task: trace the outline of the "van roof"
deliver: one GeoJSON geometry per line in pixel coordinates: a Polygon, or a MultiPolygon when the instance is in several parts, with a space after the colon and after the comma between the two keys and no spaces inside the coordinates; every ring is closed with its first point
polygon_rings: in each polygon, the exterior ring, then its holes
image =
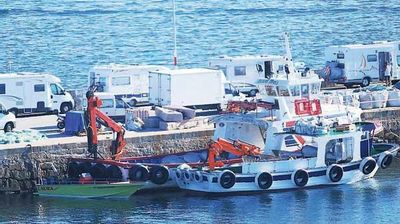
{"type": "Polygon", "coordinates": [[[211,73],[222,72],[220,71],[215,69],[201,68],[186,68],[182,69],[172,69],[168,71],[161,71],[158,73],[173,75],[185,75],[190,74],[207,73],[211,73]]]}
{"type": "Polygon", "coordinates": [[[61,82],[60,78],[52,74],[47,73],[43,73],[25,72],[20,72],[16,73],[6,73],[0,74],[0,79],[8,78],[17,79],[23,79],[38,78],[42,78],[51,80],[52,82],[59,83],[61,82]]]}
{"type": "Polygon", "coordinates": [[[167,67],[159,65],[155,65],[137,64],[116,64],[112,63],[110,64],[98,65],[94,66],[91,70],[131,70],[150,69],[168,69],[167,67]]]}
{"type": "Polygon", "coordinates": [[[218,57],[209,59],[210,62],[215,61],[249,61],[268,60],[275,60],[273,61],[280,60],[284,60],[284,56],[274,55],[248,55],[234,56],[230,56],[225,55],[218,57]]]}

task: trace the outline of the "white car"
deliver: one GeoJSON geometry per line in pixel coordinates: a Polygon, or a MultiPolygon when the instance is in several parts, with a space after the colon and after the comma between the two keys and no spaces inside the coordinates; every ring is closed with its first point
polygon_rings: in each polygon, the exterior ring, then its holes
{"type": "Polygon", "coordinates": [[[16,126],[16,118],[14,114],[10,112],[8,112],[6,108],[0,102],[0,129],[4,130],[4,132],[11,132],[16,126]]]}
{"type": "Polygon", "coordinates": [[[246,96],[252,97],[257,96],[255,95],[259,92],[258,87],[252,84],[246,83],[232,82],[232,85],[238,90],[242,93],[248,95],[246,96]]]}

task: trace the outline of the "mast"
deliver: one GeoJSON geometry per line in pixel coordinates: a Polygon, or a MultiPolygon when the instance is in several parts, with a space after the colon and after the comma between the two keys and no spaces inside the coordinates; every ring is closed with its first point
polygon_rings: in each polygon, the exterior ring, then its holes
{"type": "Polygon", "coordinates": [[[286,54],[287,64],[289,68],[290,73],[294,73],[295,72],[294,65],[291,52],[289,40],[289,35],[286,31],[284,34],[285,44],[285,48],[286,54]]]}
{"type": "Polygon", "coordinates": [[[173,2],[173,33],[174,43],[173,60],[173,64],[176,68],[177,64],[177,49],[176,32],[176,7],[175,0],[171,1],[173,2]]]}

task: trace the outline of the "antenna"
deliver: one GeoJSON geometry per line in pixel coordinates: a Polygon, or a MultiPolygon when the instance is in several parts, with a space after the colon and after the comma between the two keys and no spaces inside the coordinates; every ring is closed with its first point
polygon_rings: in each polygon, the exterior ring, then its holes
{"type": "Polygon", "coordinates": [[[173,60],[173,64],[176,68],[177,64],[177,49],[176,32],[176,7],[175,0],[171,1],[173,2],[173,31],[174,45],[173,60]]]}

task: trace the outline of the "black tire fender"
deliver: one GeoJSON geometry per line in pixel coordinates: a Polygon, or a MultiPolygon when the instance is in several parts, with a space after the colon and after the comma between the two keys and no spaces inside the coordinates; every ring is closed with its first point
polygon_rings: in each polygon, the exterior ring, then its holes
{"type": "Polygon", "coordinates": [[[130,180],[133,181],[145,181],[149,180],[150,176],[149,173],[150,173],[148,168],[145,166],[139,164],[133,166],[129,169],[129,173],[128,175],[130,180]]]}
{"type": "Polygon", "coordinates": [[[326,175],[328,179],[332,182],[338,182],[342,179],[344,174],[344,170],[343,170],[342,166],[336,164],[332,164],[327,168],[326,175]]]}
{"type": "Polygon", "coordinates": [[[255,180],[256,182],[258,187],[261,189],[265,190],[270,188],[273,183],[273,179],[272,175],[268,172],[262,172],[258,174],[257,175],[255,180]]]}
{"type": "Polygon", "coordinates": [[[218,181],[222,188],[227,189],[232,188],[235,184],[236,180],[236,176],[232,171],[228,170],[223,170],[219,175],[218,181]]]}
{"type": "Polygon", "coordinates": [[[393,159],[394,156],[389,152],[382,152],[379,157],[378,160],[378,164],[380,168],[385,169],[389,167],[392,163],[393,159]]]}
{"type": "Polygon", "coordinates": [[[292,173],[291,178],[292,182],[297,186],[299,187],[303,187],[307,185],[309,178],[308,172],[306,170],[302,169],[299,169],[292,173]]]}
{"type": "Polygon", "coordinates": [[[121,169],[117,166],[115,165],[111,165],[106,168],[106,178],[110,180],[112,180],[121,181],[123,177],[121,169]]]}
{"type": "Polygon", "coordinates": [[[155,166],[150,168],[150,180],[155,184],[160,185],[164,184],[168,181],[169,177],[169,169],[165,166],[155,166]]]}
{"type": "Polygon", "coordinates": [[[374,158],[370,157],[365,157],[360,164],[359,168],[361,172],[365,175],[368,175],[372,173],[375,169],[377,164],[374,158]]]}

